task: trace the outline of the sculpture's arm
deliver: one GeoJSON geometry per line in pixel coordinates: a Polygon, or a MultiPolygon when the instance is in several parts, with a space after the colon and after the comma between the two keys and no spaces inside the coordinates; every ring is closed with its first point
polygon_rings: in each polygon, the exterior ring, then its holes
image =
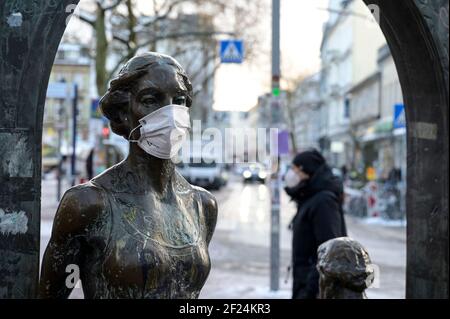
{"type": "Polygon", "coordinates": [[[206,223],[206,232],[207,230],[206,238],[208,245],[212,237],[216,226],[218,211],[217,201],[214,196],[209,192],[203,189],[199,189],[201,199],[206,223]]]}
{"type": "Polygon", "coordinates": [[[89,230],[93,216],[98,215],[99,206],[103,204],[100,196],[94,188],[88,188],[84,186],[77,186],[67,191],[62,198],[55,217],[51,238],[47,247],[43,258],[39,292],[40,298],[67,298],[70,294],[78,278],[80,271],[81,252],[85,242],[86,234],[89,230]]]}

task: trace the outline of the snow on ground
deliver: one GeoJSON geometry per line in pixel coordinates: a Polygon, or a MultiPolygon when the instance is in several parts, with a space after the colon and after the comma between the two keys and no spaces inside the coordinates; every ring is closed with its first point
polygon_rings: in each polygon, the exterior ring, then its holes
{"type": "Polygon", "coordinates": [[[365,224],[372,225],[379,225],[389,227],[406,227],[407,223],[406,220],[389,220],[377,217],[369,217],[371,218],[366,218],[361,221],[365,223],[365,224]]]}

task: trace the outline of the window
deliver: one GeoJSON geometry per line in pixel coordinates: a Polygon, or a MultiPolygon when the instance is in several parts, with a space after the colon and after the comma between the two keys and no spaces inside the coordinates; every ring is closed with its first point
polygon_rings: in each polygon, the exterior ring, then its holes
{"type": "Polygon", "coordinates": [[[344,101],[344,117],[345,119],[349,119],[350,117],[350,105],[351,101],[349,97],[346,97],[344,101]]]}
{"type": "Polygon", "coordinates": [[[64,60],[65,58],[65,52],[63,50],[59,50],[57,53],[57,59],[60,60],[64,60]]]}

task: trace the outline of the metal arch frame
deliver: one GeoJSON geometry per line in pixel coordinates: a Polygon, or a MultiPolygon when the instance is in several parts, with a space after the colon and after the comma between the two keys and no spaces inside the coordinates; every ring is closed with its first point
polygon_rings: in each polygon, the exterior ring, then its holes
{"type": "Polygon", "coordinates": [[[41,152],[43,116],[47,87],[52,66],[58,47],[66,27],[66,20],[80,0],[51,0],[31,1],[9,0],[0,2],[0,209],[9,214],[22,213],[27,223],[23,232],[0,232],[0,298],[37,298],[39,269],[41,178],[41,152]],[[13,23],[11,19],[13,13],[18,19],[13,23]]]}
{"type": "Polygon", "coordinates": [[[363,0],[367,4],[377,4],[380,9],[380,25],[390,47],[396,65],[404,96],[407,126],[407,256],[406,298],[448,298],[448,192],[449,188],[448,175],[449,156],[448,151],[449,133],[448,38],[448,28],[442,19],[436,17],[445,9],[448,15],[449,2],[440,0],[436,1],[410,0],[363,0]]]}

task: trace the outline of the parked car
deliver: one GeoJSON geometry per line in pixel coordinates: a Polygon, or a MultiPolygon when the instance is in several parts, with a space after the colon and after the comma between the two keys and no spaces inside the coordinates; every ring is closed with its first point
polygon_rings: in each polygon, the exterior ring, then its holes
{"type": "Polygon", "coordinates": [[[268,172],[264,166],[265,165],[259,164],[251,164],[243,170],[242,175],[244,183],[250,183],[254,182],[265,183],[267,178],[268,178],[268,172]]]}
{"type": "Polygon", "coordinates": [[[177,168],[180,173],[191,184],[210,189],[219,190],[223,186],[227,184],[228,178],[227,174],[222,166],[216,162],[214,158],[193,158],[187,163],[178,163],[177,168]]]}

